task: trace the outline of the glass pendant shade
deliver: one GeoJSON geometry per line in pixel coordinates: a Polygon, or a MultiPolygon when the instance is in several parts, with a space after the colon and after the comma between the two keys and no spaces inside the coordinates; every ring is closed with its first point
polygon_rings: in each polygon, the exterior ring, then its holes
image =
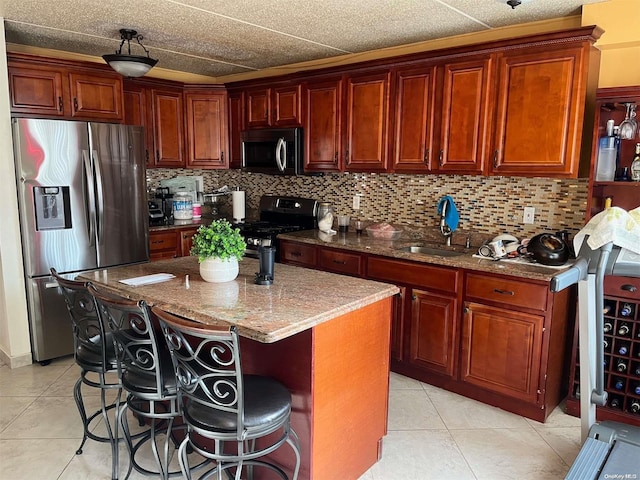
{"type": "Polygon", "coordinates": [[[157,64],[158,60],[150,58],[148,50],[142,45],[141,40],[143,39],[142,35],[138,35],[136,30],[120,29],[121,39],[120,49],[113,54],[102,55],[102,57],[109,66],[122,75],[128,77],[139,77],[144,75],[157,64]],[[134,55],[131,54],[131,39],[135,39],[140,47],[145,51],[146,56],[134,55]],[[122,48],[125,42],[127,42],[127,53],[122,53],[122,48]]]}

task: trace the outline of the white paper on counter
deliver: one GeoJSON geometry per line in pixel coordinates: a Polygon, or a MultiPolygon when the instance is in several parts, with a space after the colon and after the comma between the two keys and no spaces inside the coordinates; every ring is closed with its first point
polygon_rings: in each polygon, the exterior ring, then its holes
{"type": "Polygon", "coordinates": [[[245,220],[245,191],[232,191],[232,217],[234,222],[241,222],[245,220]]]}
{"type": "Polygon", "coordinates": [[[120,282],[130,286],[137,286],[158,283],[170,280],[176,276],[169,273],[157,273],[159,274],[154,274],[137,277],[126,279],[120,280],[120,282]]]}

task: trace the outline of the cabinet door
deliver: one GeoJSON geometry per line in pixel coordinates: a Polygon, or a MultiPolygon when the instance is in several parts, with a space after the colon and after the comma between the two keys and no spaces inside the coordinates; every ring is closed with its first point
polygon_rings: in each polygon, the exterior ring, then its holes
{"type": "Polygon", "coordinates": [[[242,167],[242,148],[241,133],[244,129],[244,95],[241,91],[228,94],[228,115],[229,119],[228,123],[229,133],[229,168],[237,169],[242,167]]]}
{"type": "Polygon", "coordinates": [[[56,70],[33,67],[28,68],[16,66],[10,63],[8,71],[11,108],[12,113],[22,114],[43,115],[58,117],[62,117],[66,115],[67,106],[63,89],[63,76],[66,81],[66,78],[60,70],[56,70]]]}
{"type": "Polygon", "coordinates": [[[440,172],[455,173],[482,174],[488,150],[490,123],[490,106],[491,90],[490,86],[491,64],[491,57],[483,57],[478,59],[445,64],[442,68],[442,118],[440,128],[440,149],[438,153],[438,168],[440,172]]]}
{"type": "Polygon", "coordinates": [[[409,348],[409,357],[407,361],[411,364],[450,376],[454,375],[457,323],[457,302],[455,297],[447,297],[420,290],[414,289],[411,292],[411,316],[409,348]]]}
{"type": "Polygon", "coordinates": [[[186,93],[185,98],[186,107],[187,147],[188,153],[186,163],[187,167],[207,169],[220,168],[228,168],[228,159],[225,155],[227,138],[226,131],[226,97],[225,93],[197,94],[186,93]]]}
{"type": "Polygon", "coordinates": [[[355,171],[387,171],[387,139],[388,105],[389,96],[388,92],[390,72],[385,73],[347,77],[346,83],[347,87],[345,143],[345,169],[355,171]]]}
{"type": "Polygon", "coordinates": [[[417,69],[400,70],[396,73],[395,118],[395,129],[393,143],[393,167],[394,171],[426,172],[430,171],[430,160],[434,153],[433,149],[434,131],[434,109],[436,78],[434,66],[417,69]]]}
{"type": "Polygon", "coordinates": [[[277,87],[273,89],[273,99],[275,106],[273,109],[273,115],[272,125],[279,127],[295,127],[301,125],[301,85],[293,85],[295,86],[277,87]]]}
{"type": "Polygon", "coordinates": [[[147,168],[153,166],[153,161],[150,152],[153,151],[153,133],[150,127],[151,123],[148,116],[147,99],[147,93],[144,87],[129,84],[125,81],[123,88],[124,88],[123,96],[124,100],[124,122],[128,125],[138,125],[144,127],[146,164],[147,168]]]}
{"type": "Polygon", "coordinates": [[[529,402],[537,403],[541,360],[544,316],[531,314],[474,303],[466,303],[463,321],[462,356],[461,361],[461,380],[470,384],[529,402]]]}
{"type": "Polygon", "coordinates": [[[196,227],[191,229],[187,229],[179,231],[180,245],[180,256],[189,256],[193,243],[193,237],[198,230],[196,227]]]}
{"type": "Polygon", "coordinates": [[[342,79],[335,79],[326,81],[310,82],[306,84],[305,93],[305,120],[304,125],[305,133],[304,137],[305,147],[304,151],[305,161],[304,167],[305,171],[339,171],[341,167],[341,157],[342,145],[341,140],[342,118],[342,79]]]}
{"type": "Polygon", "coordinates": [[[491,171],[495,174],[573,176],[577,175],[582,134],[582,118],[584,114],[584,100],[586,85],[585,52],[581,47],[563,48],[556,47],[534,53],[508,52],[500,54],[498,62],[499,82],[496,122],[494,142],[494,158],[491,171]]]}
{"type": "Polygon", "coordinates": [[[153,117],[153,128],[155,152],[154,165],[158,167],[185,167],[183,139],[184,139],[183,114],[183,97],[181,92],[152,89],[151,94],[153,117]]]}
{"type": "Polygon", "coordinates": [[[248,90],[246,93],[247,121],[247,127],[265,127],[270,125],[271,101],[271,89],[266,88],[248,90]]]}
{"type": "Polygon", "coordinates": [[[92,75],[70,72],[69,76],[72,105],[72,117],[105,120],[112,120],[121,121],[123,118],[123,113],[124,107],[122,93],[123,89],[122,84],[122,79],[118,77],[111,77],[104,75],[92,75]]]}

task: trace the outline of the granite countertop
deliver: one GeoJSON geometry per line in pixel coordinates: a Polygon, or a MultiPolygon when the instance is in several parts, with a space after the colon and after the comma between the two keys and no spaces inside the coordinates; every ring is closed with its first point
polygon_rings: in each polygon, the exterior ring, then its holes
{"type": "Polygon", "coordinates": [[[143,299],[148,303],[175,314],[207,324],[232,324],[238,327],[240,335],[265,343],[271,343],[285,338],[398,293],[399,289],[393,285],[282,264],[275,264],[273,284],[268,286],[254,284],[255,273],[259,271],[258,260],[245,257],[239,263],[239,275],[234,281],[222,283],[207,283],[200,278],[198,260],[194,257],[181,257],[173,259],[122,267],[111,268],[84,274],[78,278],[91,281],[99,288],[136,300],[143,299]],[[165,282],[132,287],[118,281],[158,273],[172,273],[177,277],[165,282]],[[188,287],[185,280],[185,275],[189,275],[188,287]]]}
{"type": "Polygon", "coordinates": [[[571,266],[571,262],[562,267],[551,267],[530,263],[515,263],[511,261],[495,261],[488,259],[473,257],[477,252],[478,247],[467,249],[462,246],[445,247],[442,240],[436,243],[430,238],[425,239],[409,238],[405,236],[395,241],[374,239],[370,237],[365,233],[359,236],[353,232],[339,233],[329,236],[317,230],[307,230],[277,235],[279,239],[286,240],[388,257],[470,270],[518,277],[545,282],[549,282],[553,276],[571,266]],[[459,251],[462,255],[447,257],[400,251],[399,248],[412,245],[424,245],[459,251]]]}

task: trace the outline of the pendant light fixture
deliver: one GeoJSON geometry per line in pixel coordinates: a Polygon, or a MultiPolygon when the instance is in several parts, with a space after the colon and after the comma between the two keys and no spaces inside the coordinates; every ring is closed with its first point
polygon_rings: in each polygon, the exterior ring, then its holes
{"type": "Polygon", "coordinates": [[[142,35],[138,35],[137,31],[129,29],[120,29],[121,41],[119,49],[113,54],[107,54],[102,57],[109,66],[122,75],[126,77],[139,77],[144,75],[152,68],[156,65],[158,60],[150,58],[149,52],[140,41],[144,39],[142,35]],[[147,56],[135,55],[131,55],[131,40],[136,40],[138,44],[145,52],[147,56]],[[126,53],[121,53],[125,42],[127,43],[127,49],[126,53]]]}

